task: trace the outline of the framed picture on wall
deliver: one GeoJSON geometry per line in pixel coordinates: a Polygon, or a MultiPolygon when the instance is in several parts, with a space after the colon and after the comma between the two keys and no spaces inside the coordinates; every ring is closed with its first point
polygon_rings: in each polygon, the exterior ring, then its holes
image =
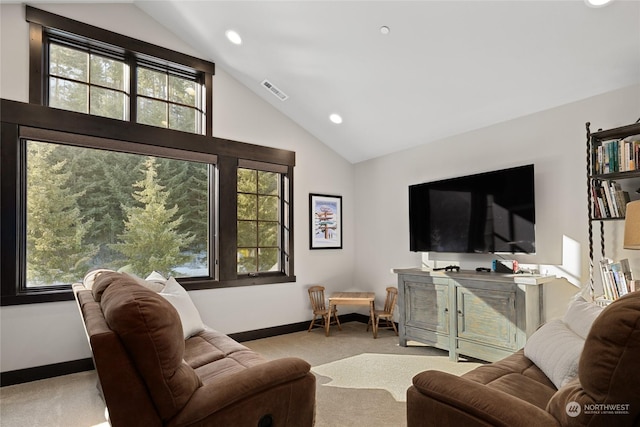
{"type": "Polygon", "coordinates": [[[310,194],[309,198],[310,224],[310,249],[342,249],[342,197],[330,195],[310,194]]]}

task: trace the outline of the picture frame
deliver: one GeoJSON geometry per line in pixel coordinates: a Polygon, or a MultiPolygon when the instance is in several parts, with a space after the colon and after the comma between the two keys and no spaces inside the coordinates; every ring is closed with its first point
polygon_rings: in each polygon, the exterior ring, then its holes
{"type": "Polygon", "coordinates": [[[333,195],[315,194],[311,193],[309,196],[309,219],[310,241],[310,249],[342,249],[342,196],[333,195]]]}

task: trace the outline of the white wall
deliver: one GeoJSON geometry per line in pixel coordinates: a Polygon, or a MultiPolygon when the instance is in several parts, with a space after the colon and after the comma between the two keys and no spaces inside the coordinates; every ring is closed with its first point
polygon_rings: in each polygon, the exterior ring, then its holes
{"type": "MultiPolygon", "coordinates": [[[[395,283],[396,278],[389,269],[421,266],[422,255],[409,252],[408,185],[532,163],[535,167],[536,207],[536,234],[537,254],[515,257],[522,263],[535,264],[541,271],[564,277],[576,287],[588,282],[588,263],[586,173],[586,137],[585,122],[590,121],[592,131],[634,123],[640,116],[640,85],[628,88],[452,137],[416,148],[360,163],[355,166],[357,252],[354,276],[356,286],[374,286],[378,292],[395,283]]],[[[640,251],[625,251],[621,249],[622,222],[607,224],[617,240],[607,243],[610,257],[629,258],[633,269],[640,273],[640,251]]],[[[474,269],[479,266],[490,266],[491,256],[435,256],[431,257],[445,265],[452,261],[459,262],[463,269],[474,269]]],[[[565,282],[559,281],[553,289],[563,298],[550,298],[550,303],[564,306],[568,294],[565,282]]],[[[549,307],[550,312],[557,313],[558,307],[549,307]]],[[[427,127],[430,121],[427,116],[424,121],[427,127]]]]}
{"type": "MultiPolygon", "coordinates": [[[[292,283],[197,291],[190,293],[206,324],[226,333],[245,331],[310,320],[311,315],[306,288],[317,283],[327,286],[327,291],[351,288],[353,279],[352,274],[355,250],[353,166],[346,161],[217,67],[214,79],[214,136],[295,151],[294,189],[295,265],[297,281],[292,283]],[[344,233],[342,250],[309,251],[308,223],[308,193],[334,194],[343,196],[344,233]]],[[[0,368],[2,372],[90,357],[90,353],[75,304],[72,301],[0,307],[0,368]]],[[[41,9],[215,62],[215,58],[207,58],[194,51],[135,7],[127,4],[95,5],[38,5],[41,9]]],[[[28,26],[24,18],[24,6],[1,4],[0,12],[0,98],[28,102],[28,26]]]]}

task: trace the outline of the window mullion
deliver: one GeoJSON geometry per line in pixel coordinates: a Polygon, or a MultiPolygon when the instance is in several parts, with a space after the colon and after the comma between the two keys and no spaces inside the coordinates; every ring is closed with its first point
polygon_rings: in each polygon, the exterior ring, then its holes
{"type": "Polygon", "coordinates": [[[137,65],[134,57],[131,53],[127,52],[125,55],[125,62],[128,66],[129,74],[129,121],[133,123],[137,123],[137,100],[138,96],[137,89],[137,65]]]}

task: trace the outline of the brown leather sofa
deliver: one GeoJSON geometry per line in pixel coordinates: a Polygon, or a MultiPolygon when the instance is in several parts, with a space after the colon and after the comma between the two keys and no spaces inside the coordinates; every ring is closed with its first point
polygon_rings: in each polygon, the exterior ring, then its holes
{"type": "Polygon", "coordinates": [[[90,344],[101,390],[108,409],[110,422],[114,426],[300,426],[312,426],[314,422],[315,400],[315,378],[308,363],[298,358],[285,358],[269,361],[220,332],[207,328],[185,340],[179,315],[174,306],[156,292],[141,285],[126,274],[108,272],[100,274],[90,290],[80,283],[73,286],[90,344]]]}
{"type": "Polygon", "coordinates": [[[426,371],[414,376],[412,385],[407,391],[407,415],[409,427],[434,426],[501,426],[505,427],[584,426],[640,426],[640,292],[634,292],[614,301],[598,315],[587,333],[577,367],[578,375],[558,389],[536,364],[526,357],[522,350],[500,361],[481,366],[460,377],[437,371],[426,371]]]}

